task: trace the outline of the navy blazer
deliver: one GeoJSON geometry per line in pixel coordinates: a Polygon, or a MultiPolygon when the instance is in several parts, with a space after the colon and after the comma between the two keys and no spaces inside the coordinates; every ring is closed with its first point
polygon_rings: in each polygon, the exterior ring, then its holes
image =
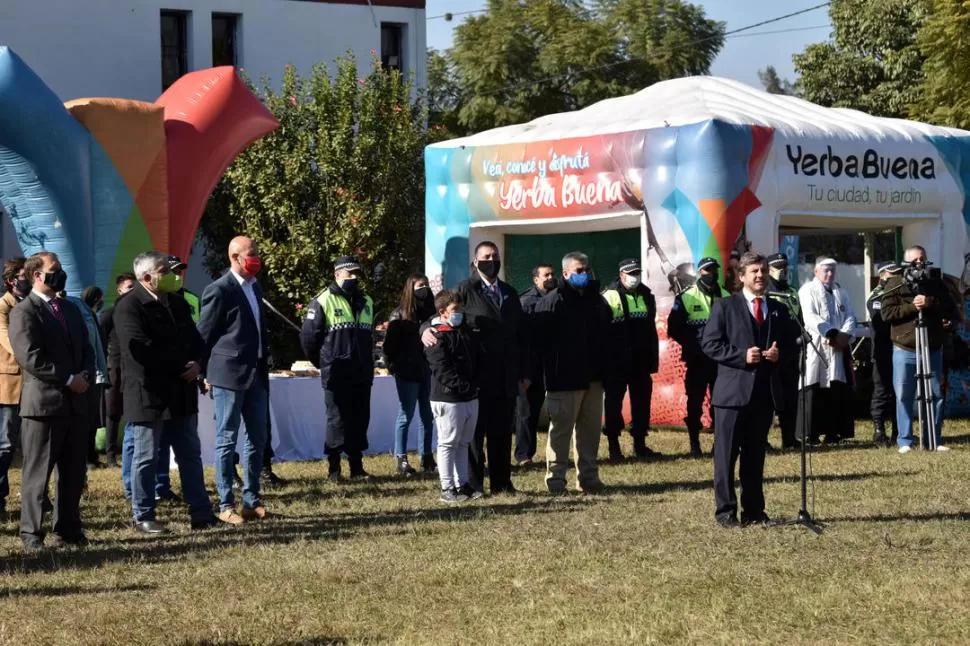
{"type": "Polygon", "coordinates": [[[755,397],[765,397],[768,393],[755,393],[757,367],[770,370],[770,393],[775,410],[783,410],[784,397],[778,367],[789,353],[794,353],[797,333],[786,306],[767,298],[766,342],[758,343],[758,330],[743,293],[739,292],[728,297],[716,299],[713,304],[710,316],[704,328],[702,346],[704,353],[718,364],[716,380],[712,395],[711,404],[718,407],[737,408],[745,406],[755,397]],[[770,348],[773,342],[777,342],[780,354],[780,362],[773,364],[764,360],[759,364],[747,365],[746,360],[747,349],[758,345],[763,350],[770,348]]]}
{"type": "Polygon", "coordinates": [[[265,380],[268,376],[268,349],[267,334],[262,302],[262,289],[257,281],[253,286],[258,305],[259,319],[258,327],[248,300],[240,284],[231,271],[227,271],[223,276],[206,287],[202,295],[199,320],[197,326],[205,344],[207,356],[206,369],[206,380],[213,386],[234,390],[247,390],[258,375],[265,380]],[[262,348],[262,362],[258,359],[260,347],[262,348]]]}

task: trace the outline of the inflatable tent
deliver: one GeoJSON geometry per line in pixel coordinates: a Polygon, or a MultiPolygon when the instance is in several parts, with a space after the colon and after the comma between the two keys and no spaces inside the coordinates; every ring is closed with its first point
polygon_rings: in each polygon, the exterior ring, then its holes
{"type": "MultiPolygon", "coordinates": [[[[579,111],[546,116],[529,123],[504,127],[426,148],[426,271],[437,287],[450,286],[468,275],[470,251],[480,240],[493,240],[504,252],[505,278],[521,289],[529,285],[528,271],[539,261],[557,263],[563,252],[576,249],[590,252],[593,268],[605,282],[615,277],[617,259],[641,256],[647,283],[657,295],[662,369],[654,384],[653,423],[681,425],[685,401],[678,344],[666,342],[665,321],[687,267],[706,255],[718,257],[725,268],[732,250],[755,249],[767,254],[779,250],[779,228],[841,229],[847,232],[901,228],[903,244],[923,244],[932,260],[949,275],[961,278],[969,246],[970,132],[872,116],[852,110],[823,108],[794,97],[767,94],[734,81],[710,77],[693,77],[659,83],[633,95],[604,101],[579,111]]],[[[966,406],[966,389],[951,378],[951,399],[966,406]]]]}

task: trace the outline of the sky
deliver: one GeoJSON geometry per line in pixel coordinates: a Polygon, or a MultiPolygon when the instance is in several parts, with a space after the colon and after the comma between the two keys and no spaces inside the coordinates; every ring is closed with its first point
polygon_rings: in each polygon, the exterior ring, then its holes
{"type": "MultiPolygon", "coordinates": [[[[822,8],[768,25],[752,29],[750,33],[796,29],[800,31],[752,36],[729,36],[711,70],[712,75],[730,78],[760,88],[757,71],[773,64],[781,77],[794,81],[795,75],[791,55],[801,52],[807,45],[827,40],[832,29],[826,9],[822,8]]],[[[729,31],[820,4],[820,0],[693,0],[703,6],[708,17],[725,22],[729,31]]],[[[487,4],[485,0],[427,0],[426,9],[428,46],[441,50],[451,46],[453,28],[468,16],[455,16],[451,23],[436,17],[448,12],[455,13],[483,9],[487,4]]]]}

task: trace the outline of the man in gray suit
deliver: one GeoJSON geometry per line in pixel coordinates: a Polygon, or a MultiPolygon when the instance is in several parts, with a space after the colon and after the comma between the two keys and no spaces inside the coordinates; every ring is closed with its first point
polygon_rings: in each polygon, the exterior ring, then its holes
{"type": "Polygon", "coordinates": [[[50,476],[54,466],[58,469],[53,526],[55,545],[68,544],[82,546],[87,543],[81,524],[79,505],[85,478],[86,442],[81,416],[87,409],[83,394],[88,390],[90,378],[83,367],[93,363],[92,350],[87,341],[87,331],[81,314],[73,304],[56,296],[64,287],[67,277],[56,254],[42,250],[26,260],[24,267],[27,278],[32,284],[32,291],[10,314],[9,335],[15,358],[25,374],[20,404],[22,422],[21,437],[23,454],[20,535],[26,552],[38,552],[44,548],[43,505],[50,476]]]}

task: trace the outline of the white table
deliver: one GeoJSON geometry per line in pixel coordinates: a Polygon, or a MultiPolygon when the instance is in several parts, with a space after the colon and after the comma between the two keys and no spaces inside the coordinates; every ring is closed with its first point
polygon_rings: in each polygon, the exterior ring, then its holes
{"type": "MultiPolygon", "coordinates": [[[[272,427],[272,443],[276,461],[323,460],[326,422],[326,410],[320,377],[286,377],[270,375],[270,416],[272,427]]],[[[375,376],[371,398],[371,417],[368,433],[369,447],[367,455],[393,452],[396,421],[399,405],[394,378],[390,376],[375,376]]],[[[214,401],[207,395],[200,397],[198,425],[203,463],[210,466],[214,461],[216,430],[214,401]]],[[[408,434],[408,450],[415,451],[420,441],[420,423],[417,409],[408,434]]],[[[245,432],[240,429],[240,449],[245,432]]]]}

